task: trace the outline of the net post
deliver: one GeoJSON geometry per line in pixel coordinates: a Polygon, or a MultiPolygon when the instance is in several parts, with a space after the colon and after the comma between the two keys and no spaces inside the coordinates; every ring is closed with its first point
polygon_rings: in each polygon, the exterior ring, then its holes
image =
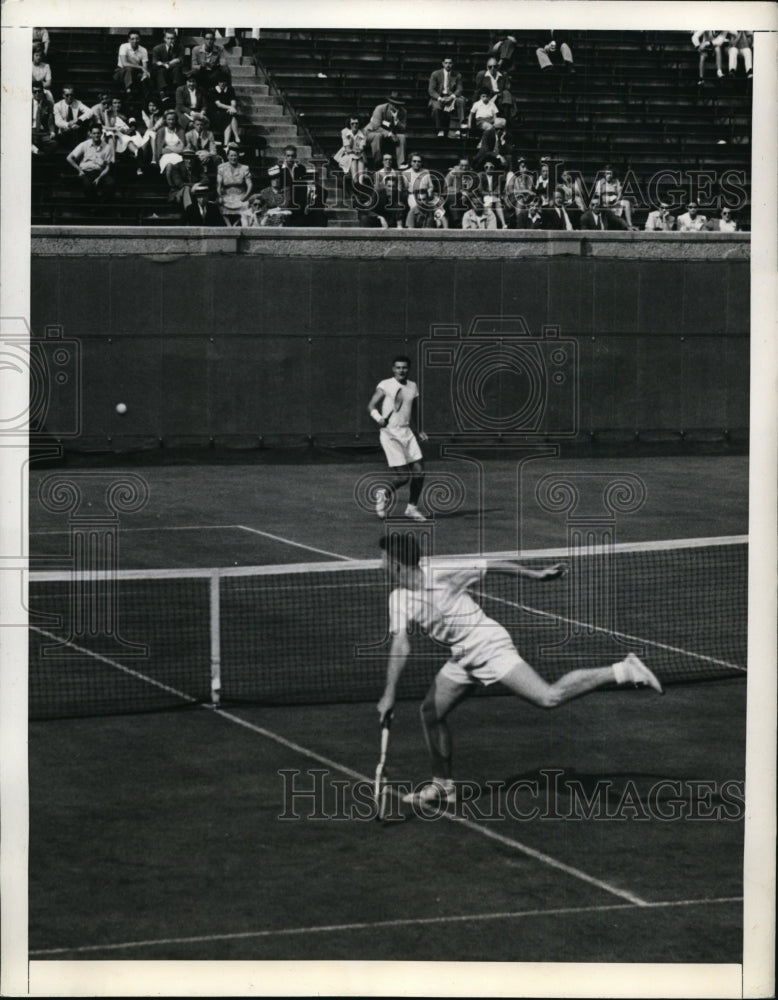
{"type": "Polygon", "coordinates": [[[211,707],[218,707],[220,703],[221,679],[221,653],[220,630],[220,575],[218,570],[214,570],[210,576],[210,657],[211,679],[211,707]]]}

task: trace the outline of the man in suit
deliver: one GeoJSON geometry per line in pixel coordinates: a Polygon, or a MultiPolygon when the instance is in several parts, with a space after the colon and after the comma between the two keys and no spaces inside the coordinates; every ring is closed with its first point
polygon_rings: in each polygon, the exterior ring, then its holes
{"type": "Polygon", "coordinates": [[[184,209],[183,220],[186,225],[203,227],[212,226],[224,227],[225,223],[222,215],[217,206],[208,199],[209,189],[207,183],[199,183],[191,187],[191,193],[194,200],[184,209]]]}
{"type": "Polygon", "coordinates": [[[284,150],[284,155],[279,164],[281,180],[280,187],[284,195],[284,207],[292,211],[286,224],[291,226],[302,225],[302,212],[307,199],[307,171],[305,166],[297,160],[297,148],[293,145],[287,145],[284,150]]]}
{"type": "Polygon", "coordinates": [[[533,230],[542,230],[546,228],[541,210],[540,199],[537,195],[532,195],[528,207],[519,209],[516,214],[516,229],[533,230]]]}
{"type": "Polygon", "coordinates": [[[543,228],[547,230],[572,231],[573,226],[564,205],[564,191],[558,188],[554,190],[552,204],[541,211],[543,222],[543,228]]]}
{"type": "Polygon", "coordinates": [[[86,137],[88,124],[92,116],[90,109],[75,97],[74,88],[70,85],[65,85],[62,89],[62,99],[53,106],[54,121],[59,144],[66,149],[72,149],[86,137]]]}
{"type": "Polygon", "coordinates": [[[628,231],[629,228],[624,220],[609,211],[603,211],[598,198],[594,197],[590,203],[590,208],[582,214],[580,222],[580,230],[617,230],[628,231]]]}
{"type": "Polygon", "coordinates": [[[306,187],[304,195],[304,206],[297,220],[292,219],[292,224],[307,227],[326,227],[328,223],[326,208],[327,193],[318,180],[315,168],[309,167],[306,172],[306,187]]]}
{"type": "Polygon", "coordinates": [[[207,28],[203,33],[203,44],[193,48],[191,56],[191,71],[195,77],[197,84],[207,90],[212,88],[220,80],[231,81],[231,74],[223,47],[215,44],[215,31],[207,28]]]}
{"type": "Polygon", "coordinates": [[[383,153],[390,153],[395,156],[399,169],[406,169],[405,152],[407,114],[404,104],[397,91],[392,91],[386,102],[376,106],[364,131],[369,144],[372,161],[378,167],[381,163],[383,153]]]}
{"type": "Polygon", "coordinates": [[[161,97],[174,95],[177,88],[184,84],[183,56],[180,44],[173,29],[165,29],[163,42],[153,47],[151,55],[151,72],[154,88],[161,97]]]}
{"type": "Polygon", "coordinates": [[[32,82],[31,133],[32,153],[37,154],[47,154],[55,152],[57,148],[57,141],[55,137],[54,116],[53,106],[45,94],[43,84],[39,82],[32,82]]]}
{"type": "Polygon", "coordinates": [[[453,61],[449,56],[443,60],[441,69],[433,71],[430,77],[428,87],[429,102],[438,137],[446,137],[453,114],[456,123],[455,136],[458,138],[466,119],[465,102],[463,94],[463,83],[461,74],[453,69],[453,61]]]}
{"type": "Polygon", "coordinates": [[[181,127],[187,130],[192,128],[195,120],[206,116],[207,95],[198,85],[193,74],[188,72],[185,84],[176,89],[176,111],[181,127]]]}
{"type": "Polygon", "coordinates": [[[185,153],[193,154],[190,169],[194,177],[201,177],[206,170],[210,167],[216,168],[221,162],[221,157],[217,154],[214,135],[210,129],[208,119],[204,117],[197,117],[194,122],[192,129],[186,133],[185,153]]]}

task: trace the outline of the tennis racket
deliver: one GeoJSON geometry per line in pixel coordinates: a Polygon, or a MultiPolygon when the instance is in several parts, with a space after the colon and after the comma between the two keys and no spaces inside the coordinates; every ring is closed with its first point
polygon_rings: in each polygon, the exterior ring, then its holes
{"type": "Polygon", "coordinates": [[[380,758],[375,772],[374,787],[374,797],[376,805],[376,818],[379,822],[384,820],[387,809],[389,793],[384,776],[384,771],[388,747],[390,729],[394,713],[390,711],[382,718],[381,725],[380,758]]]}

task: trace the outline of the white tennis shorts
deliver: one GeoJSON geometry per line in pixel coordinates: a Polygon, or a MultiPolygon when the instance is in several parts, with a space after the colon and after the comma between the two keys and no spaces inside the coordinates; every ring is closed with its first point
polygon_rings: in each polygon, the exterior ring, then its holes
{"type": "Polygon", "coordinates": [[[379,435],[381,445],[384,451],[389,467],[397,467],[404,466],[422,459],[422,454],[416,438],[409,426],[388,429],[382,428],[379,435]]]}
{"type": "Polygon", "coordinates": [[[487,686],[500,681],[514,666],[526,665],[526,663],[512,644],[506,644],[495,649],[486,660],[478,660],[474,661],[449,659],[440,670],[438,674],[454,682],[461,684],[475,684],[487,686]]]}

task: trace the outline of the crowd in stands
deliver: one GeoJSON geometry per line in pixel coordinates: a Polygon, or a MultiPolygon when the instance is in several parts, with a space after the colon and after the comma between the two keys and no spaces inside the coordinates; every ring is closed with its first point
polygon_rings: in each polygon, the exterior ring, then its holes
{"type": "MultiPolygon", "coordinates": [[[[183,221],[193,225],[319,227],[328,225],[328,196],[321,169],[298,162],[296,147],[288,144],[281,159],[267,163],[260,182],[243,158],[241,114],[225,52],[214,28],[203,31],[201,41],[185,53],[178,31],[166,28],[159,43],[147,48],[139,31],[132,29],[118,48],[113,76],[92,108],[81,102],[72,84],[53,80],[48,31],[35,28],[32,56],[32,153],[44,157],[60,152],[77,175],[87,200],[106,200],[114,195],[116,166],[123,163],[141,179],[164,178],[170,201],[179,205],[183,221]]],[[[605,164],[589,186],[573,168],[548,154],[532,163],[515,148],[519,119],[511,78],[517,56],[517,38],[505,33],[491,46],[474,78],[467,81],[448,54],[430,74],[427,91],[431,133],[439,140],[456,139],[459,154],[444,171],[429,169],[409,136],[405,103],[399,91],[391,89],[369,115],[351,114],[344,123],[334,161],[340,171],[345,204],[356,209],[361,227],[401,229],[635,230],[632,202],[611,165],[605,164]]],[[[699,83],[712,54],[718,75],[736,74],[741,63],[748,78],[753,74],[752,37],[748,31],[694,31],[691,42],[699,53],[699,83]]],[[[737,231],[732,210],[725,207],[717,218],[707,218],[691,200],[682,214],[674,215],[669,202],[661,202],[644,222],[645,231],[737,231]]],[[[563,79],[576,73],[571,37],[553,30],[538,38],[535,54],[539,74],[563,79]]]]}

